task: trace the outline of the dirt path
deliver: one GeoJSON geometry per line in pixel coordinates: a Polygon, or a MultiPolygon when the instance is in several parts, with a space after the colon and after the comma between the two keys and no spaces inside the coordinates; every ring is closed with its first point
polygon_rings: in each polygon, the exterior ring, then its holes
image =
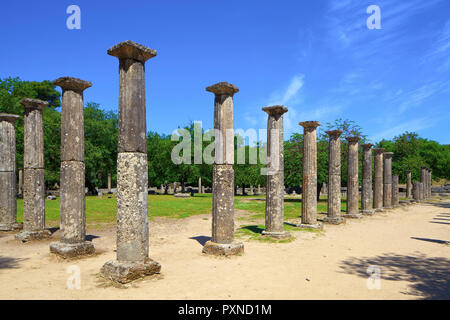
{"type": "MultiPolygon", "coordinates": [[[[140,281],[125,289],[107,286],[96,276],[104,262],[114,258],[115,235],[113,230],[89,230],[88,234],[98,236],[92,240],[99,252],[97,256],[75,261],[62,261],[49,254],[48,242],[18,244],[11,234],[0,234],[0,299],[393,299],[450,298],[450,246],[445,242],[450,240],[450,201],[446,201],[403,207],[357,221],[351,220],[345,225],[325,227],[325,232],[319,235],[308,232],[294,232],[296,240],[289,243],[264,243],[256,241],[245,242],[245,252],[243,256],[228,258],[217,258],[201,255],[202,243],[210,234],[211,219],[206,215],[177,220],[159,220],[151,223],[150,247],[151,257],[162,264],[162,272],[160,276],[140,281]],[[65,287],[69,275],[66,271],[70,265],[77,265],[81,271],[81,290],[70,290],[65,287]],[[369,290],[366,285],[369,275],[365,272],[370,265],[379,266],[381,273],[381,288],[369,290]]],[[[53,237],[59,238],[56,232],[53,237]]]]}

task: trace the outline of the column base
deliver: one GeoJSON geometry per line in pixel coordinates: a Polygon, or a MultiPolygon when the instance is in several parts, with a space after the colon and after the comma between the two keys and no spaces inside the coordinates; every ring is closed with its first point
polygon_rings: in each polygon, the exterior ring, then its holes
{"type": "Polygon", "coordinates": [[[386,207],[385,205],[384,209],[387,210],[393,209],[393,207],[392,206],[386,207]]]}
{"type": "Polygon", "coordinates": [[[15,223],[13,224],[6,224],[8,225],[2,224],[0,226],[0,231],[14,231],[23,229],[23,224],[15,223]]]}
{"type": "Polygon", "coordinates": [[[409,200],[400,200],[399,203],[399,205],[404,206],[410,205],[411,203],[411,201],[409,200]]]}
{"type": "Polygon", "coordinates": [[[376,207],[375,212],[384,212],[384,209],[382,208],[377,208],[376,207]]]}
{"type": "Polygon", "coordinates": [[[356,219],[360,219],[362,218],[362,214],[358,213],[349,213],[344,215],[345,218],[356,219]]]}
{"type": "Polygon", "coordinates": [[[323,220],[324,223],[329,224],[337,225],[341,224],[345,224],[346,222],[345,218],[341,216],[336,216],[338,217],[325,217],[323,220]]]}
{"type": "Polygon", "coordinates": [[[323,224],[319,222],[318,222],[315,224],[307,224],[303,223],[299,222],[301,223],[294,224],[294,226],[299,228],[302,229],[315,229],[322,230],[323,228],[323,224]]]}
{"type": "Polygon", "coordinates": [[[363,210],[360,212],[364,215],[369,215],[369,216],[374,214],[375,212],[375,210],[363,210]]]}
{"type": "Polygon", "coordinates": [[[278,232],[272,232],[264,230],[262,233],[263,236],[267,236],[272,238],[281,239],[286,239],[291,237],[290,233],[286,231],[278,232]]]}
{"type": "Polygon", "coordinates": [[[21,241],[24,242],[35,240],[42,240],[47,239],[51,237],[51,233],[49,230],[45,229],[46,230],[34,231],[25,231],[25,230],[16,235],[15,236],[16,239],[21,241]]]}
{"type": "Polygon", "coordinates": [[[143,277],[161,273],[160,272],[161,266],[159,263],[149,258],[144,262],[134,262],[111,260],[105,263],[102,267],[100,271],[100,276],[106,279],[119,283],[124,284],[143,277]]]}
{"type": "Polygon", "coordinates": [[[74,258],[82,256],[91,255],[95,254],[95,249],[93,243],[88,241],[84,241],[86,242],[71,244],[70,243],[56,242],[50,243],[50,252],[55,254],[65,259],[70,258],[74,258]]]}
{"type": "Polygon", "coordinates": [[[244,246],[242,242],[236,242],[236,241],[229,244],[224,244],[216,243],[211,241],[207,241],[204,246],[202,252],[206,254],[212,255],[223,256],[238,255],[243,253],[244,251],[244,246]]]}

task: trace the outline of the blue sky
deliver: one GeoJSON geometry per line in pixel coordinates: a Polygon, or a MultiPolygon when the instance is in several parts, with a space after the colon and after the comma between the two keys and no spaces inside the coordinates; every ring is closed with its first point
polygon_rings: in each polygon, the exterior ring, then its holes
{"type": "Polygon", "coordinates": [[[218,1],[210,0],[191,0],[103,1],[2,1],[0,15],[0,35],[3,43],[0,52],[0,77],[17,76],[24,80],[52,80],[62,76],[72,76],[93,82],[93,86],[85,91],[85,100],[99,103],[104,109],[118,111],[118,60],[106,54],[108,48],[121,41],[132,40],[157,50],[159,55],[146,63],[147,129],[167,134],[191,121],[202,121],[204,129],[213,127],[213,95],[204,88],[219,81],[227,81],[236,85],[241,91],[235,95],[235,128],[266,128],[266,115],[260,108],[274,104],[283,104],[290,110],[285,116],[285,138],[295,132],[301,132],[300,121],[317,120],[324,124],[338,118],[346,118],[356,121],[373,142],[409,131],[416,131],[423,137],[450,144],[450,0],[338,0],[299,0],[295,1],[237,0],[218,1]],[[70,30],[66,28],[67,6],[75,4],[81,8],[81,30],[70,30]],[[381,10],[381,30],[369,30],[365,24],[369,16],[365,11],[369,5],[378,5],[381,10]]]}

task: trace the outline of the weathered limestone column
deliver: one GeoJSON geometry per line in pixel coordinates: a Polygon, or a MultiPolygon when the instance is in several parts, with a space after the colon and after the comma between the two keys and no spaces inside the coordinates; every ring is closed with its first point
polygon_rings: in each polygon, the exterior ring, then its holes
{"type": "Polygon", "coordinates": [[[206,90],[215,94],[214,111],[215,149],[215,155],[213,167],[212,188],[212,239],[205,244],[203,248],[203,253],[215,255],[230,255],[243,253],[244,247],[243,243],[234,240],[234,172],[233,168],[234,160],[234,127],[233,104],[233,95],[239,91],[237,87],[226,82],[221,82],[205,88],[206,90]]]}
{"type": "Polygon", "coordinates": [[[424,184],[423,182],[419,182],[419,198],[420,202],[423,202],[425,200],[424,195],[424,184]]]}
{"type": "Polygon", "coordinates": [[[63,77],[53,81],[53,84],[62,88],[61,129],[61,159],[60,182],[61,187],[60,191],[60,214],[62,235],[59,242],[54,242],[50,244],[50,252],[58,255],[64,258],[71,258],[96,253],[92,242],[86,241],[85,191],[84,137],[84,114],[83,91],[93,85],[90,82],[70,77],[63,77]]]}
{"type": "Polygon", "coordinates": [[[373,205],[376,212],[383,212],[383,154],[385,150],[384,148],[375,148],[371,150],[373,150],[374,154],[374,182],[373,205]]]}
{"type": "Polygon", "coordinates": [[[399,176],[395,175],[393,176],[392,177],[392,205],[394,208],[399,207],[399,176]]]}
{"type": "Polygon", "coordinates": [[[420,187],[419,182],[414,182],[413,185],[413,198],[415,202],[421,202],[420,197],[420,187]]]}
{"type": "Polygon", "coordinates": [[[200,176],[198,179],[198,193],[201,194],[202,192],[202,180],[200,176]]]}
{"type": "Polygon", "coordinates": [[[427,195],[426,192],[426,188],[427,182],[426,184],[427,179],[426,174],[427,176],[426,167],[422,166],[421,169],[421,181],[420,181],[423,185],[424,190],[423,195],[423,199],[420,200],[425,200],[427,195]]]}
{"type": "Polygon", "coordinates": [[[16,178],[16,147],[15,128],[14,126],[15,122],[19,117],[18,115],[10,114],[0,113],[0,231],[10,231],[19,229],[22,227],[17,222],[17,201],[16,178]]]}
{"type": "Polygon", "coordinates": [[[372,203],[373,199],[372,176],[372,152],[371,148],[373,144],[368,143],[366,144],[362,144],[363,152],[362,175],[363,173],[362,182],[361,209],[362,214],[367,215],[373,215],[374,212],[372,203]]]}
{"type": "Polygon", "coordinates": [[[304,228],[321,228],[324,226],[317,221],[317,142],[316,129],[321,124],[317,121],[305,121],[298,124],[304,127],[303,158],[302,198],[302,208],[301,223],[296,226],[304,228]]]}
{"type": "Polygon", "coordinates": [[[261,234],[275,238],[287,238],[291,235],[284,230],[284,156],[283,133],[283,114],[289,110],[286,107],[279,105],[275,106],[265,107],[261,109],[268,114],[267,131],[267,163],[266,180],[267,184],[266,193],[265,224],[266,228],[261,234]]]}
{"type": "Polygon", "coordinates": [[[411,171],[407,171],[407,175],[406,192],[406,198],[410,199],[411,197],[412,199],[412,175],[411,171]]]}
{"type": "Polygon", "coordinates": [[[253,185],[250,185],[249,192],[248,194],[250,195],[254,195],[254,190],[253,185]]]}
{"type": "Polygon", "coordinates": [[[260,184],[258,184],[257,189],[257,194],[260,195],[261,193],[261,188],[260,184]]]}
{"type": "Polygon", "coordinates": [[[108,179],[107,177],[108,181],[107,179],[108,189],[108,193],[111,193],[112,187],[111,178],[111,174],[112,173],[108,172],[108,179]]]}
{"type": "Polygon", "coordinates": [[[107,53],[119,59],[119,123],[118,146],[117,173],[117,260],[110,260],[103,265],[100,272],[103,277],[121,283],[126,283],[144,276],[159,273],[161,268],[159,263],[149,258],[148,194],[148,170],[146,140],[145,70],[145,61],[157,55],[156,51],[130,41],[125,41],[110,48],[107,53]]]}
{"type": "Polygon", "coordinates": [[[358,163],[359,162],[358,155],[359,137],[347,137],[346,139],[348,142],[348,159],[347,192],[347,212],[345,217],[350,218],[361,218],[362,216],[359,212],[359,194],[358,163]]]}
{"type": "Polygon", "coordinates": [[[391,209],[392,207],[392,159],[393,153],[391,152],[385,152],[384,155],[384,167],[383,188],[383,205],[385,209],[391,209]]]}
{"type": "Polygon", "coordinates": [[[18,180],[18,195],[22,196],[23,194],[23,170],[21,169],[19,169],[18,180]]]}
{"type": "Polygon", "coordinates": [[[44,172],[44,145],[43,122],[43,108],[48,107],[48,102],[40,100],[27,98],[23,98],[20,102],[25,107],[24,128],[24,193],[23,197],[24,201],[23,208],[23,231],[16,235],[16,239],[20,240],[24,242],[31,240],[39,240],[50,236],[51,232],[45,228],[45,195],[44,172]]]}
{"type": "Polygon", "coordinates": [[[324,223],[337,224],[345,223],[345,219],[341,215],[341,191],[340,193],[341,185],[341,142],[340,137],[343,131],[339,130],[325,131],[329,136],[329,143],[328,186],[328,215],[324,219],[324,223]]]}
{"type": "Polygon", "coordinates": [[[433,196],[432,195],[432,170],[430,167],[429,172],[429,197],[433,196]]]}
{"type": "Polygon", "coordinates": [[[427,197],[430,198],[431,196],[431,169],[429,168],[427,168],[427,197]]]}

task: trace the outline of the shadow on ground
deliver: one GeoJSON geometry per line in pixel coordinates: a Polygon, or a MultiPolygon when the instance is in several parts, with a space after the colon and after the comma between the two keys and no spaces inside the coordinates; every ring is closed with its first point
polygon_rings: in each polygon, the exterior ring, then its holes
{"type": "Polygon", "coordinates": [[[242,229],[243,229],[251,231],[253,233],[258,234],[262,234],[262,233],[264,230],[264,228],[262,228],[256,225],[248,225],[250,226],[246,226],[239,228],[242,229]]]}
{"type": "Polygon", "coordinates": [[[20,262],[25,260],[27,259],[19,258],[4,257],[0,256],[0,269],[6,269],[19,268],[20,264],[20,262]]]}
{"type": "Polygon", "coordinates": [[[188,238],[191,239],[195,240],[203,246],[204,246],[207,241],[211,240],[211,237],[207,236],[194,236],[196,237],[192,237],[188,238]]]}
{"type": "Polygon", "coordinates": [[[340,267],[344,273],[357,275],[366,279],[370,276],[366,271],[369,266],[378,266],[381,270],[381,286],[383,280],[398,281],[407,281],[411,283],[408,292],[403,292],[403,294],[415,296],[420,296],[426,299],[450,299],[450,260],[446,258],[428,258],[422,254],[417,254],[413,256],[399,255],[391,253],[370,258],[363,257],[361,258],[351,258],[342,262],[340,267]]]}

